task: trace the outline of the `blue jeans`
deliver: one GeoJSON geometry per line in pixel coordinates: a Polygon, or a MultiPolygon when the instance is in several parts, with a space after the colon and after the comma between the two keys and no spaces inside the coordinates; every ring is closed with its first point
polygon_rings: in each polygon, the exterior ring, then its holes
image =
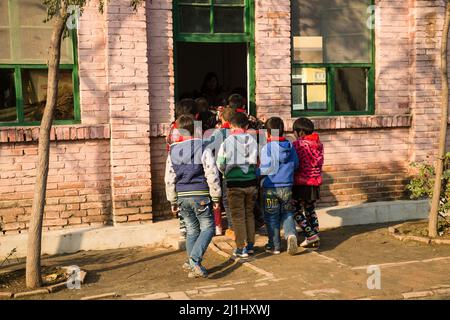
{"type": "Polygon", "coordinates": [[[193,196],[191,197],[180,197],[178,200],[178,205],[180,209],[180,214],[185,222],[186,226],[186,249],[190,265],[192,266],[201,265],[202,259],[215,232],[214,217],[212,207],[212,202],[208,196],[193,196]]]}
{"type": "Polygon", "coordinates": [[[289,187],[284,187],[280,188],[267,188],[263,190],[264,208],[264,216],[267,228],[269,241],[268,246],[280,251],[281,247],[280,229],[282,225],[283,227],[286,240],[291,235],[296,235],[294,215],[294,208],[291,202],[292,198],[292,189],[289,187]]]}

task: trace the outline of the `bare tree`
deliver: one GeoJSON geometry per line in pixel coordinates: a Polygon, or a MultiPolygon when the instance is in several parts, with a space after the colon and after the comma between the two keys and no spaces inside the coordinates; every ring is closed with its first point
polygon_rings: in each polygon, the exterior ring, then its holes
{"type": "MultiPolygon", "coordinates": [[[[50,133],[57,103],[59,75],[59,68],[61,52],[61,44],[66,28],[67,22],[72,13],[68,9],[74,6],[81,12],[89,0],[41,0],[47,9],[47,21],[53,21],[53,27],[48,54],[48,72],[47,99],[41,122],[40,129],[38,147],[38,159],[36,175],[36,181],[29,229],[28,234],[26,269],[26,287],[33,288],[42,286],[41,267],[41,251],[42,231],[49,163],[50,145],[50,133]]],[[[130,6],[136,10],[139,4],[143,0],[131,0],[130,6]]],[[[103,12],[104,5],[106,0],[97,0],[99,11],[103,12]]]]}
{"type": "Polygon", "coordinates": [[[448,0],[445,0],[445,17],[441,45],[441,82],[442,86],[441,99],[441,112],[439,142],[439,146],[436,164],[436,172],[434,188],[430,212],[429,215],[429,224],[428,231],[430,237],[437,237],[439,210],[439,206],[441,198],[442,181],[443,175],[444,162],[446,150],[446,136],[447,132],[448,110],[449,89],[448,82],[448,70],[447,72],[448,61],[447,54],[448,40],[450,24],[450,6],[448,0]]]}

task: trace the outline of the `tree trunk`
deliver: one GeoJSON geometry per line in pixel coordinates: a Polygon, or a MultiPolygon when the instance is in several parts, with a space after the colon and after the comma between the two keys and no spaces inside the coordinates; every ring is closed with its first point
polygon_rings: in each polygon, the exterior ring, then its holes
{"type": "Polygon", "coordinates": [[[54,112],[57,103],[59,68],[62,37],[67,19],[66,9],[63,4],[60,13],[54,17],[54,23],[49,50],[48,69],[47,99],[40,127],[38,150],[38,159],[36,175],[36,180],[32,210],[28,234],[26,269],[26,287],[33,288],[42,286],[41,269],[41,246],[42,230],[49,162],[50,142],[50,132],[53,120],[54,112]]]}
{"type": "Polygon", "coordinates": [[[437,157],[436,174],[432,200],[429,218],[429,225],[428,229],[430,237],[437,237],[439,207],[441,195],[442,181],[446,144],[447,123],[448,113],[449,85],[448,87],[447,57],[448,49],[447,51],[450,21],[450,4],[446,0],[446,9],[444,25],[442,36],[441,53],[441,78],[442,88],[441,115],[438,156],[437,157]]]}

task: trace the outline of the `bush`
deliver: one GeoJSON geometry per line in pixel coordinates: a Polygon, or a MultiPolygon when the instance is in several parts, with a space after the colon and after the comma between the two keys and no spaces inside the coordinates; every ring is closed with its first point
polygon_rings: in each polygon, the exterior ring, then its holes
{"type": "MultiPolygon", "coordinates": [[[[424,162],[419,163],[412,163],[411,166],[417,169],[417,173],[406,187],[406,189],[410,191],[410,199],[432,199],[435,177],[435,168],[431,165],[424,162]]],[[[448,152],[445,157],[444,162],[444,169],[442,179],[442,188],[440,197],[439,212],[441,216],[445,217],[447,212],[450,207],[450,152],[448,152]]]]}

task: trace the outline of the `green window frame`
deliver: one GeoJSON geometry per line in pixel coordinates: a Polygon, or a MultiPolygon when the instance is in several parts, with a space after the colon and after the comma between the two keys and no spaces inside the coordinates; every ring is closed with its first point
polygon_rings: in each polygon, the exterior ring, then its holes
{"type": "MultiPolygon", "coordinates": [[[[375,112],[375,27],[370,30],[370,62],[366,63],[362,63],[358,62],[354,63],[306,63],[296,62],[294,58],[294,35],[291,36],[291,64],[292,68],[291,83],[291,97],[292,101],[291,112],[292,117],[309,116],[321,116],[362,115],[373,115],[375,112]],[[366,110],[356,111],[339,111],[335,109],[336,98],[334,93],[336,88],[336,75],[339,69],[348,69],[351,68],[357,68],[366,69],[367,78],[366,87],[366,110]],[[320,111],[311,109],[309,111],[305,105],[305,110],[294,110],[294,85],[300,85],[295,82],[296,77],[294,74],[296,69],[303,69],[301,68],[321,69],[325,69],[325,81],[320,83],[308,83],[308,85],[326,85],[326,109],[320,111]]],[[[306,91],[302,91],[302,102],[306,97],[306,91]]],[[[375,0],[371,0],[371,6],[375,4],[375,0]]],[[[294,22],[294,17],[292,17],[291,26],[294,22]]],[[[291,11],[293,7],[293,1],[291,1],[291,11]]],[[[300,84],[306,87],[306,83],[300,84]]],[[[300,1],[309,1],[307,0],[297,0],[300,1]]]]}
{"type": "Polygon", "coordinates": [[[198,42],[248,42],[252,40],[254,15],[251,9],[254,0],[244,0],[242,4],[230,3],[217,3],[219,0],[174,0],[174,13],[175,35],[175,41],[198,42]],[[180,11],[182,7],[197,8],[209,8],[209,32],[181,32],[181,16],[180,11]],[[235,33],[221,32],[216,32],[216,17],[215,8],[244,8],[244,21],[243,23],[244,31],[235,33]]]}
{"type": "MultiPolygon", "coordinates": [[[[11,126],[35,126],[40,125],[40,121],[26,121],[24,114],[24,90],[23,86],[22,75],[25,70],[48,70],[48,64],[30,62],[22,63],[16,63],[14,61],[7,63],[0,62],[0,70],[11,70],[14,75],[14,81],[16,100],[16,121],[2,122],[0,119],[0,127],[11,126]]],[[[73,119],[63,120],[54,120],[53,124],[58,125],[82,123],[81,122],[79,86],[78,57],[77,39],[76,30],[68,30],[69,41],[71,42],[71,52],[73,59],[73,63],[61,63],[59,67],[60,71],[71,71],[71,77],[73,89],[73,119]]],[[[14,0],[8,0],[10,39],[16,38],[17,39],[20,37],[17,27],[18,11],[18,1],[14,0]]],[[[11,51],[18,50],[12,45],[11,45],[11,51]]],[[[34,28],[34,26],[27,26],[27,28],[34,28]]],[[[15,40],[16,45],[19,40],[15,40]]],[[[37,26],[35,28],[43,28],[37,26]]]]}
{"type": "MultiPolygon", "coordinates": [[[[256,86],[255,81],[256,77],[255,46],[255,0],[244,0],[243,4],[229,3],[217,3],[224,0],[173,0],[173,4],[174,46],[174,60],[175,78],[177,78],[177,42],[184,42],[213,43],[247,43],[249,58],[248,65],[249,71],[248,75],[249,87],[249,110],[251,115],[256,115],[256,86]],[[216,18],[214,8],[232,8],[235,7],[244,8],[244,32],[236,33],[232,33],[216,32],[215,24],[216,18]],[[189,7],[198,7],[209,8],[209,32],[181,32],[181,18],[180,7],[184,6],[189,7]]],[[[177,81],[175,81],[175,96],[178,96],[178,90],[177,81]]]]}

